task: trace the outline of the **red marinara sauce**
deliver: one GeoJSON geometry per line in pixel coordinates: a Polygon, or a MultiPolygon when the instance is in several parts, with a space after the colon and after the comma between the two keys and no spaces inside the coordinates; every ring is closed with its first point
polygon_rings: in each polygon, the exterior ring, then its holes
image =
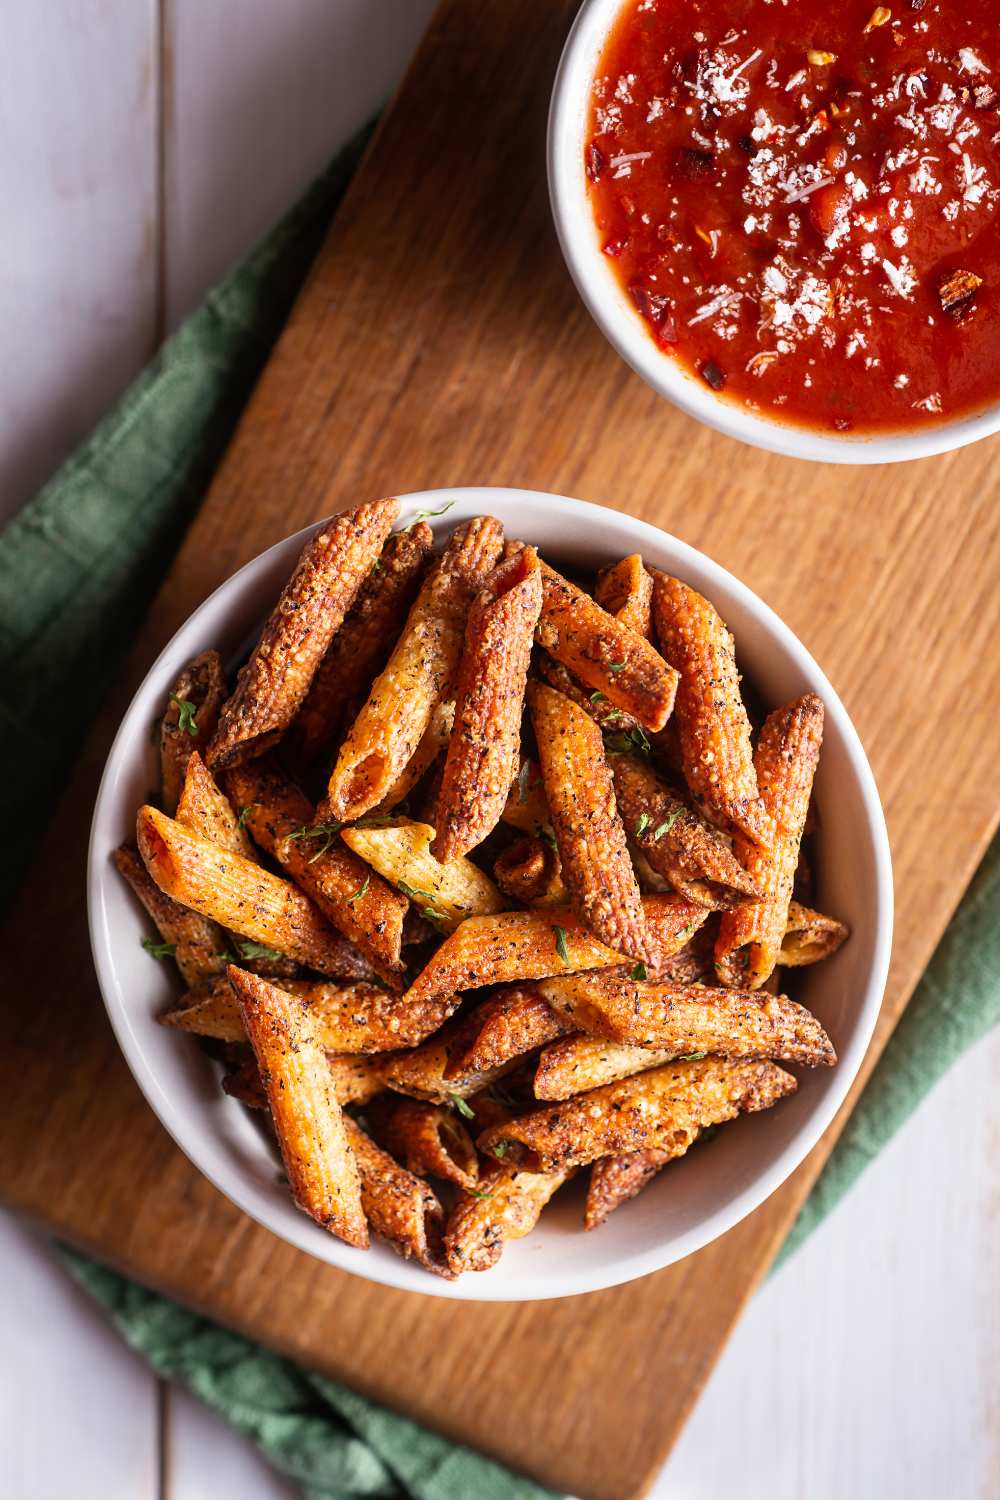
{"type": "Polygon", "coordinates": [[[973,411],[1000,396],[1000,0],[899,0],[891,7],[853,0],[629,0],[609,36],[593,84],[585,163],[599,239],[658,345],[713,387],[753,410],[816,429],[863,432],[911,428],[973,411]]]}

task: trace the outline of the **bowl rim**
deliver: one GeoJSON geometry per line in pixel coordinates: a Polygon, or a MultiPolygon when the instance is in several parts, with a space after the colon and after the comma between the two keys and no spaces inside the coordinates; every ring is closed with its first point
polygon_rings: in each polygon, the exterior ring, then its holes
{"type": "Polygon", "coordinates": [[[842,1051],[826,1092],[773,1162],[695,1226],[662,1245],[638,1251],[599,1268],[584,1268],[552,1289],[536,1281],[512,1295],[508,1286],[491,1290],[489,1274],[469,1275],[451,1283],[420,1270],[428,1285],[413,1286],[405,1274],[412,1265],[390,1253],[385,1256],[358,1255],[332,1236],[317,1241],[313,1222],[304,1214],[280,1228],[272,1221],[267,1201],[239,1168],[218,1171],[203,1162],[197,1116],[168,1094],[144,1052],[143,1038],[119,992],[112,961],[112,934],[102,926],[103,894],[111,869],[98,853],[107,823],[116,819],[115,782],[142,698],[180,635],[192,631],[224,593],[240,594],[240,581],[264,571],[279,549],[296,554],[323,521],[309,524],[256,555],[209,594],[172,634],[134,692],[108,753],[95,802],[87,854],[87,907],[91,949],[102,997],[119,1047],[147,1103],[191,1164],[233,1204],[280,1239],[334,1267],[393,1288],[462,1301],[513,1302],[548,1300],[611,1288],[667,1267],[721,1236],[769,1198],[812,1150],[839,1110],[862,1064],[880,1011],[890,961],[893,924],[893,882],[888,832],[874,777],[856,729],[838,694],[807,648],[773,610],[745,584],[703,552],[649,522],[607,506],[541,491],[502,486],[445,487],[397,495],[402,508],[434,511],[444,498],[470,507],[471,513],[490,510],[503,517],[504,500],[567,510],[591,525],[607,526],[609,516],[630,551],[670,550],[680,571],[690,565],[729,592],[752,614],[824,701],[828,721],[835,721],[865,811],[865,835],[873,856],[875,882],[871,897],[876,915],[871,962],[858,1001],[856,1031],[842,1051]]]}
{"type": "Polygon", "coordinates": [[[584,0],[569,32],[555,74],[548,117],[546,155],[550,204],[561,252],[581,298],[602,333],[628,365],[658,393],[693,419],[740,442],[788,457],[835,464],[864,465],[910,461],[942,454],[969,445],[1000,430],[1000,399],[976,411],[916,430],[838,436],[753,413],[733,401],[724,400],[658,349],[599,248],[583,169],[582,122],[596,61],[613,24],[630,0],[584,0]]]}

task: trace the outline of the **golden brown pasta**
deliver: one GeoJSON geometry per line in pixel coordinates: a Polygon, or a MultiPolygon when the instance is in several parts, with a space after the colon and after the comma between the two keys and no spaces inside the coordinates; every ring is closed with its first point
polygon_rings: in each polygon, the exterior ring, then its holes
{"type": "Polygon", "coordinates": [[[651,1148],[676,1148],[676,1154],[683,1154],[703,1127],[732,1119],[739,1113],[766,1108],[796,1088],[796,1079],[769,1061],[737,1062],[709,1059],[672,1063],[494,1126],[479,1137],[479,1148],[513,1165],[544,1171],[583,1165],[602,1156],[651,1148]]]}
{"type": "Polygon", "coordinates": [[[207,765],[214,770],[246,762],[276,744],[295,718],[319,665],[377,557],[399,512],[398,501],[386,498],[324,521],[307,543],[245,667],[241,670],[235,692],[224,706],[206,753],[207,765]]]}
{"type": "Polygon", "coordinates": [[[534,1095],[541,1100],[563,1100],[678,1059],[677,1048],[651,1049],[574,1034],[560,1038],[543,1047],[537,1063],[534,1081],[534,1095]]]}
{"type": "MultiPolygon", "coordinates": [[[[308,1009],[316,1039],[326,1050],[342,1054],[385,1052],[417,1045],[439,1029],[454,1011],[458,1001],[432,1001],[422,1005],[403,1004],[399,997],[369,983],[334,984],[323,980],[283,979],[280,988],[300,999],[308,1009]]],[[[238,1004],[226,979],[218,975],[193,987],[178,1003],[158,1018],[163,1025],[228,1042],[245,1040],[238,1004]]]]}
{"type": "Polygon", "coordinates": [[[354,977],[357,965],[351,948],[332,931],[315,905],[295,886],[239,856],[217,846],[148,805],[140,808],[137,818],[137,845],[147,869],[158,886],[175,900],[249,939],[330,976],[354,977]]]}
{"type": "Polygon", "coordinates": [[[628,833],[655,872],[687,898],[718,910],[737,905],[759,894],[753,880],[734,855],[725,838],[658,776],[646,757],[620,753],[609,758],[620,815],[628,833]]]}
{"type": "MultiPolygon", "coordinates": [[[[440,945],[408,990],[406,999],[428,998],[485,985],[537,979],[553,974],[577,972],[588,969],[621,966],[623,955],[596,940],[572,910],[555,908],[542,911],[512,912],[467,919],[440,945]]],[[[709,915],[706,909],[675,896],[651,896],[643,898],[644,921],[649,938],[664,958],[678,950],[709,915]]]]}
{"type": "Polygon", "coordinates": [[[450,1102],[446,1105],[410,1098],[397,1094],[386,1094],[371,1106],[366,1117],[386,1149],[411,1172],[419,1176],[432,1175],[464,1187],[473,1187],[478,1179],[479,1158],[462,1118],[450,1102]]]}
{"type": "Polygon", "coordinates": [[[460,855],[444,865],[431,852],[435,829],[429,825],[401,817],[391,825],[365,827],[361,825],[343,829],[341,838],[356,855],[413,903],[415,907],[440,934],[453,931],[467,916],[502,911],[506,904],[492,881],[471,861],[460,855]]]}
{"type": "MultiPolygon", "coordinates": [[[[383,1092],[384,1087],[376,1059],[359,1055],[344,1055],[326,1052],[326,1060],[332,1086],[339,1104],[366,1105],[383,1092]]],[[[229,1069],[222,1079],[222,1087],[225,1093],[249,1108],[268,1109],[268,1103],[255,1056],[249,1046],[230,1045],[228,1052],[240,1055],[231,1058],[229,1069]]]]}
{"type": "Polygon", "coordinates": [[[288,737],[297,760],[306,766],[335,743],[350,708],[366,695],[372,680],[384,667],[415,597],[433,549],[433,534],[426,522],[421,521],[389,537],[361,587],[353,605],[326,652],[288,737]]]}
{"type": "Polygon", "coordinates": [[[449,1047],[445,1078],[490,1070],[537,1048],[572,1029],[572,1024],[553,1010],[533,985],[515,985],[502,988],[461,1018],[449,1047]]]}
{"type": "Polygon", "coordinates": [[[762,850],[749,840],[737,839],[735,851],[761,892],[761,899],[724,914],[716,943],[715,968],[724,984],[755,990],[767,980],[778,962],[786,927],[800,845],[822,741],[824,708],[816,694],[808,694],[770,715],[762,728],[754,760],[764,805],[775,829],[769,850],[762,850]]]}
{"type": "Polygon", "coordinates": [[[499,821],[519,764],[521,717],[534,633],[541,607],[542,586],[536,549],[527,546],[498,565],[484,581],[469,613],[455,690],[456,712],[445,761],[436,814],[437,837],[431,849],[445,863],[465,854],[485,839],[499,821]]]}
{"type": "Polygon", "coordinates": [[[691,792],[712,820],[766,848],[773,837],[773,824],[760,798],[751,750],[750,725],[741,696],[733,639],[719,615],[707,600],[677,579],[654,570],[654,617],[661,650],[680,675],[676,707],[684,774],[691,792]]]}
{"type": "Polygon", "coordinates": [[[596,602],[623,625],[648,639],[652,639],[651,607],[653,584],[651,575],[644,567],[641,555],[637,553],[628,556],[599,573],[595,590],[596,602]]]}
{"type": "Polygon", "coordinates": [[[209,649],[196,657],[184,670],[171,691],[160,729],[161,795],[164,810],[172,815],[177,807],[190,754],[204,750],[214,734],[220,712],[228,691],[219,653],[209,649]]]}
{"type": "Polygon", "coordinates": [[[849,935],[849,929],[844,923],[792,900],[789,905],[785,934],[782,940],[778,963],[787,967],[798,967],[813,964],[829,956],[839,948],[849,935]]]}
{"type": "Polygon", "coordinates": [[[447,1277],[453,1275],[444,1259],[442,1243],[443,1209],[436,1196],[427,1184],[400,1165],[390,1154],[380,1148],[357,1122],[345,1115],[344,1120],[347,1136],[360,1178],[361,1204],[372,1232],[387,1240],[404,1259],[412,1257],[427,1269],[447,1277]]]}
{"type": "Polygon", "coordinates": [[[590,1231],[600,1226],[615,1209],[636,1196],[644,1189],[662,1167],[676,1156],[675,1150],[653,1148],[640,1151],[622,1153],[598,1159],[592,1164],[584,1215],[584,1229],[590,1231]]]}
{"type": "Polygon", "coordinates": [[[226,962],[226,938],[220,927],[213,921],[181,904],[163,891],[152,878],[134,846],[126,845],[116,850],[113,857],[116,866],[154,922],[164,944],[168,946],[186,984],[195,985],[211,976],[224,974],[226,962]]]}
{"type": "Polygon", "coordinates": [[[321,816],[353,821],[379,804],[406,768],[430,724],[434,708],[452,696],[468,611],[479,585],[496,560],[502,544],[502,527],[493,517],[477,517],[455,529],[424,581],[387,665],[372,687],[368,698],[347,735],[331,775],[321,816]]]}
{"type": "Polygon", "coordinates": [[[408,902],[339,840],[336,829],[314,824],[314,810],[308,799],[269,757],[227,772],[226,788],[235,805],[242,807],[244,819],[255,841],[277,860],[326,917],[390,984],[403,971],[402,930],[408,902]]]}
{"type": "Polygon", "coordinates": [[[516,1057],[499,1064],[480,1069],[468,1069],[459,1075],[446,1077],[449,1058],[449,1049],[458,1032],[459,1021],[452,1021],[420,1046],[394,1055],[383,1060],[381,1070],[384,1086],[415,1098],[443,1104],[458,1099],[464,1100],[495,1082],[516,1065],[520,1059],[516,1057]]]}
{"type": "Polygon", "coordinates": [[[178,822],[216,844],[251,860],[255,858],[253,847],[245,826],[245,820],[237,815],[225,794],[218,787],[199,754],[195,752],[189,756],[182,790],[175,815],[178,822]]]}
{"type": "Polygon", "coordinates": [[[292,1195],[297,1205],[330,1232],[354,1246],[367,1247],[368,1235],[357,1165],[349,1142],[345,1120],[330,1077],[325,1053],[315,1039],[306,1007],[297,999],[257,976],[230,965],[228,975],[240,1004],[242,1018],[259,1066],[292,1195]]]}
{"type": "Polygon", "coordinates": [[[544,791],[541,769],[532,758],[521,756],[518,774],[508,796],[502,816],[503,822],[531,836],[536,836],[551,831],[550,813],[544,791]]]}
{"type": "Polygon", "coordinates": [[[677,674],[645,638],[609,614],[585,594],[542,561],[543,606],[535,637],[540,645],[593,691],[602,692],[614,706],[632,715],[646,730],[661,730],[672,712],[677,685],[677,674]]]}
{"type": "Polygon", "coordinates": [[[454,1276],[466,1271],[486,1271],[498,1262],[506,1243],[524,1237],[535,1227],[543,1209],[557,1190],[572,1176],[572,1168],[563,1168],[542,1172],[533,1172],[501,1162],[491,1162],[482,1168],[475,1192],[460,1195],[447,1221],[445,1235],[447,1262],[454,1276]]]}
{"type": "Polygon", "coordinates": [[[494,864],[494,876],[501,891],[514,902],[537,907],[566,905],[570,898],[562,873],[562,865],[553,834],[543,837],[526,836],[517,840],[499,855],[494,864]]]}
{"type": "Polygon", "coordinates": [[[695,1052],[732,1057],[772,1058],[808,1065],[832,1065],[836,1060],[834,1049],[821,1024],[808,1010],[784,996],[701,986],[652,983],[632,980],[622,972],[605,972],[538,981],[537,990],[552,1008],[590,1035],[657,1049],[673,1049],[675,1057],[695,1052]]]}
{"type": "Polygon", "coordinates": [[[563,871],[576,910],[592,934],[617,952],[655,962],[658,953],[645,930],[640,893],[628,852],[624,829],[617,812],[611,772],[604,754],[602,735],[594,722],[569,699],[536,681],[529,685],[528,698],[542,769],[544,785],[563,871]]]}

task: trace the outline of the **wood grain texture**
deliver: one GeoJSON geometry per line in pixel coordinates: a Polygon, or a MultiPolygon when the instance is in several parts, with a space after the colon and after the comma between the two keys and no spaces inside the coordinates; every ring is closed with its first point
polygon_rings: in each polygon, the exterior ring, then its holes
{"type": "Polygon", "coordinates": [[[895,963],[870,1065],[893,1025],[989,838],[997,812],[986,737],[997,708],[997,508],[989,486],[997,444],[897,469],[817,469],[748,450],[697,427],[657,399],[613,355],[579,305],[557,253],[547,213],[542,146],[548,87],[573,6],[553,0],[445,0],[418,60],[349,197],[67,795],[40,849],[36,869],[3,938],[8,994],[19,997],[0,1065],[0,1196],[136,1276],[552,1484],[592,1500],[626,1500],[646,1487],[833,1141],[837,1125],[798,1172],[758,1213],[694,1258],[627,1288],[538,1306],[453,1305],[366,1285],[289,1249],[237,1212],[176,1151],[143,1102],[112,1040],[89,968],[81,897],[86,830],[100,766],[132,686],[167,637],[215,584],[264,547],[305,522],[379,494],[447,484],[504,483],[549,489],[619,506],[676,532],[732,569],[779,611],[829,671],[864,739],[879,779],[893,841],[899,909],[895,963]]]}

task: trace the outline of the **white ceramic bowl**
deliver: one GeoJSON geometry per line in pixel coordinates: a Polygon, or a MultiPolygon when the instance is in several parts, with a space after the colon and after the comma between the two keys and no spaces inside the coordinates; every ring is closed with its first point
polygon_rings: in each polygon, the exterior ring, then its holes
{"type": "Polygon", "coordinates": [[[556,229],[568,268],[591,315],[614,348],[649,385],[689,415],[711,427],[752,445],[792,457],[832,463],[871,464],[923,458],[961,447],[1000,430],[1000,403],[993,403],[973,415],[917,430],[875,435],[828,435],[758,415],[717,394],[656,346],[600,246],[588,194],[584,166],[584,149],[591,86],[605,42],[624,0],[584,0],[564,48],[554,84],[549,119],[547,150],[549,189],[556,229]]]}
{"type": "Polygon", "coordinates": [[[815,690],[826,704],[826,733],[815,794],[823,826],[817,875],[819,903],[851,924],[852,938],[832,960],[802,972],[797,994],[828,1028],[841,1059],[835,1069],[799,1070],[800,1090],[772,1111],[728,1124],[713,1143],[672,1166],[643,1194],[591,1235],[582,1232],[579,1190],[559,1195],[531,1236],[507,1248],[497,1268],[447,1284],[377,1243],[367,1253],[344,1246],[296,1209],[277,1178],[278,1162],[257,1124],[241,1106],[221,1094],[216,1068],[191,1038],[157,1025],[154,1018],[178,987],[170,966],[152,961],[140,945],[150,925],[112,864],[112,850],[133,833],[135,812],[156,777],[149,727],[184,664],[210,645],[235,655],[276,599],[308,534],[304,530],[269,549],[227,581],[197,609],[161,654],[138,691],[115,739],[97,798],[89,854],[88,895],[93,955],[111,1022],[132,1072],[158,1117],[193,1163],[240,1208],[288,1242],[335,1266],[404,1289],[469,1300],[530,1300],[585,1292],[624,1282],[665,1266],[703,1246],[753,1210],[795,1169],[828,1125],[856,1075],[878,1013],[891,949],[892,887],[888,838],[875,784],[858,736],[832,686],[795,636],[749,589],[698,551],[641,521],[615,511],[550,494],[498,488],[440,490],[402,497],[402,515],[454,503],[435,525],[439,538],[466,517],[488,512],[500,518],[509,534],[532,540],[552,562],[588,569],[634,551],[686,580],[714,602],[734,631],[742,666],[769,706],[815,690]]]}

